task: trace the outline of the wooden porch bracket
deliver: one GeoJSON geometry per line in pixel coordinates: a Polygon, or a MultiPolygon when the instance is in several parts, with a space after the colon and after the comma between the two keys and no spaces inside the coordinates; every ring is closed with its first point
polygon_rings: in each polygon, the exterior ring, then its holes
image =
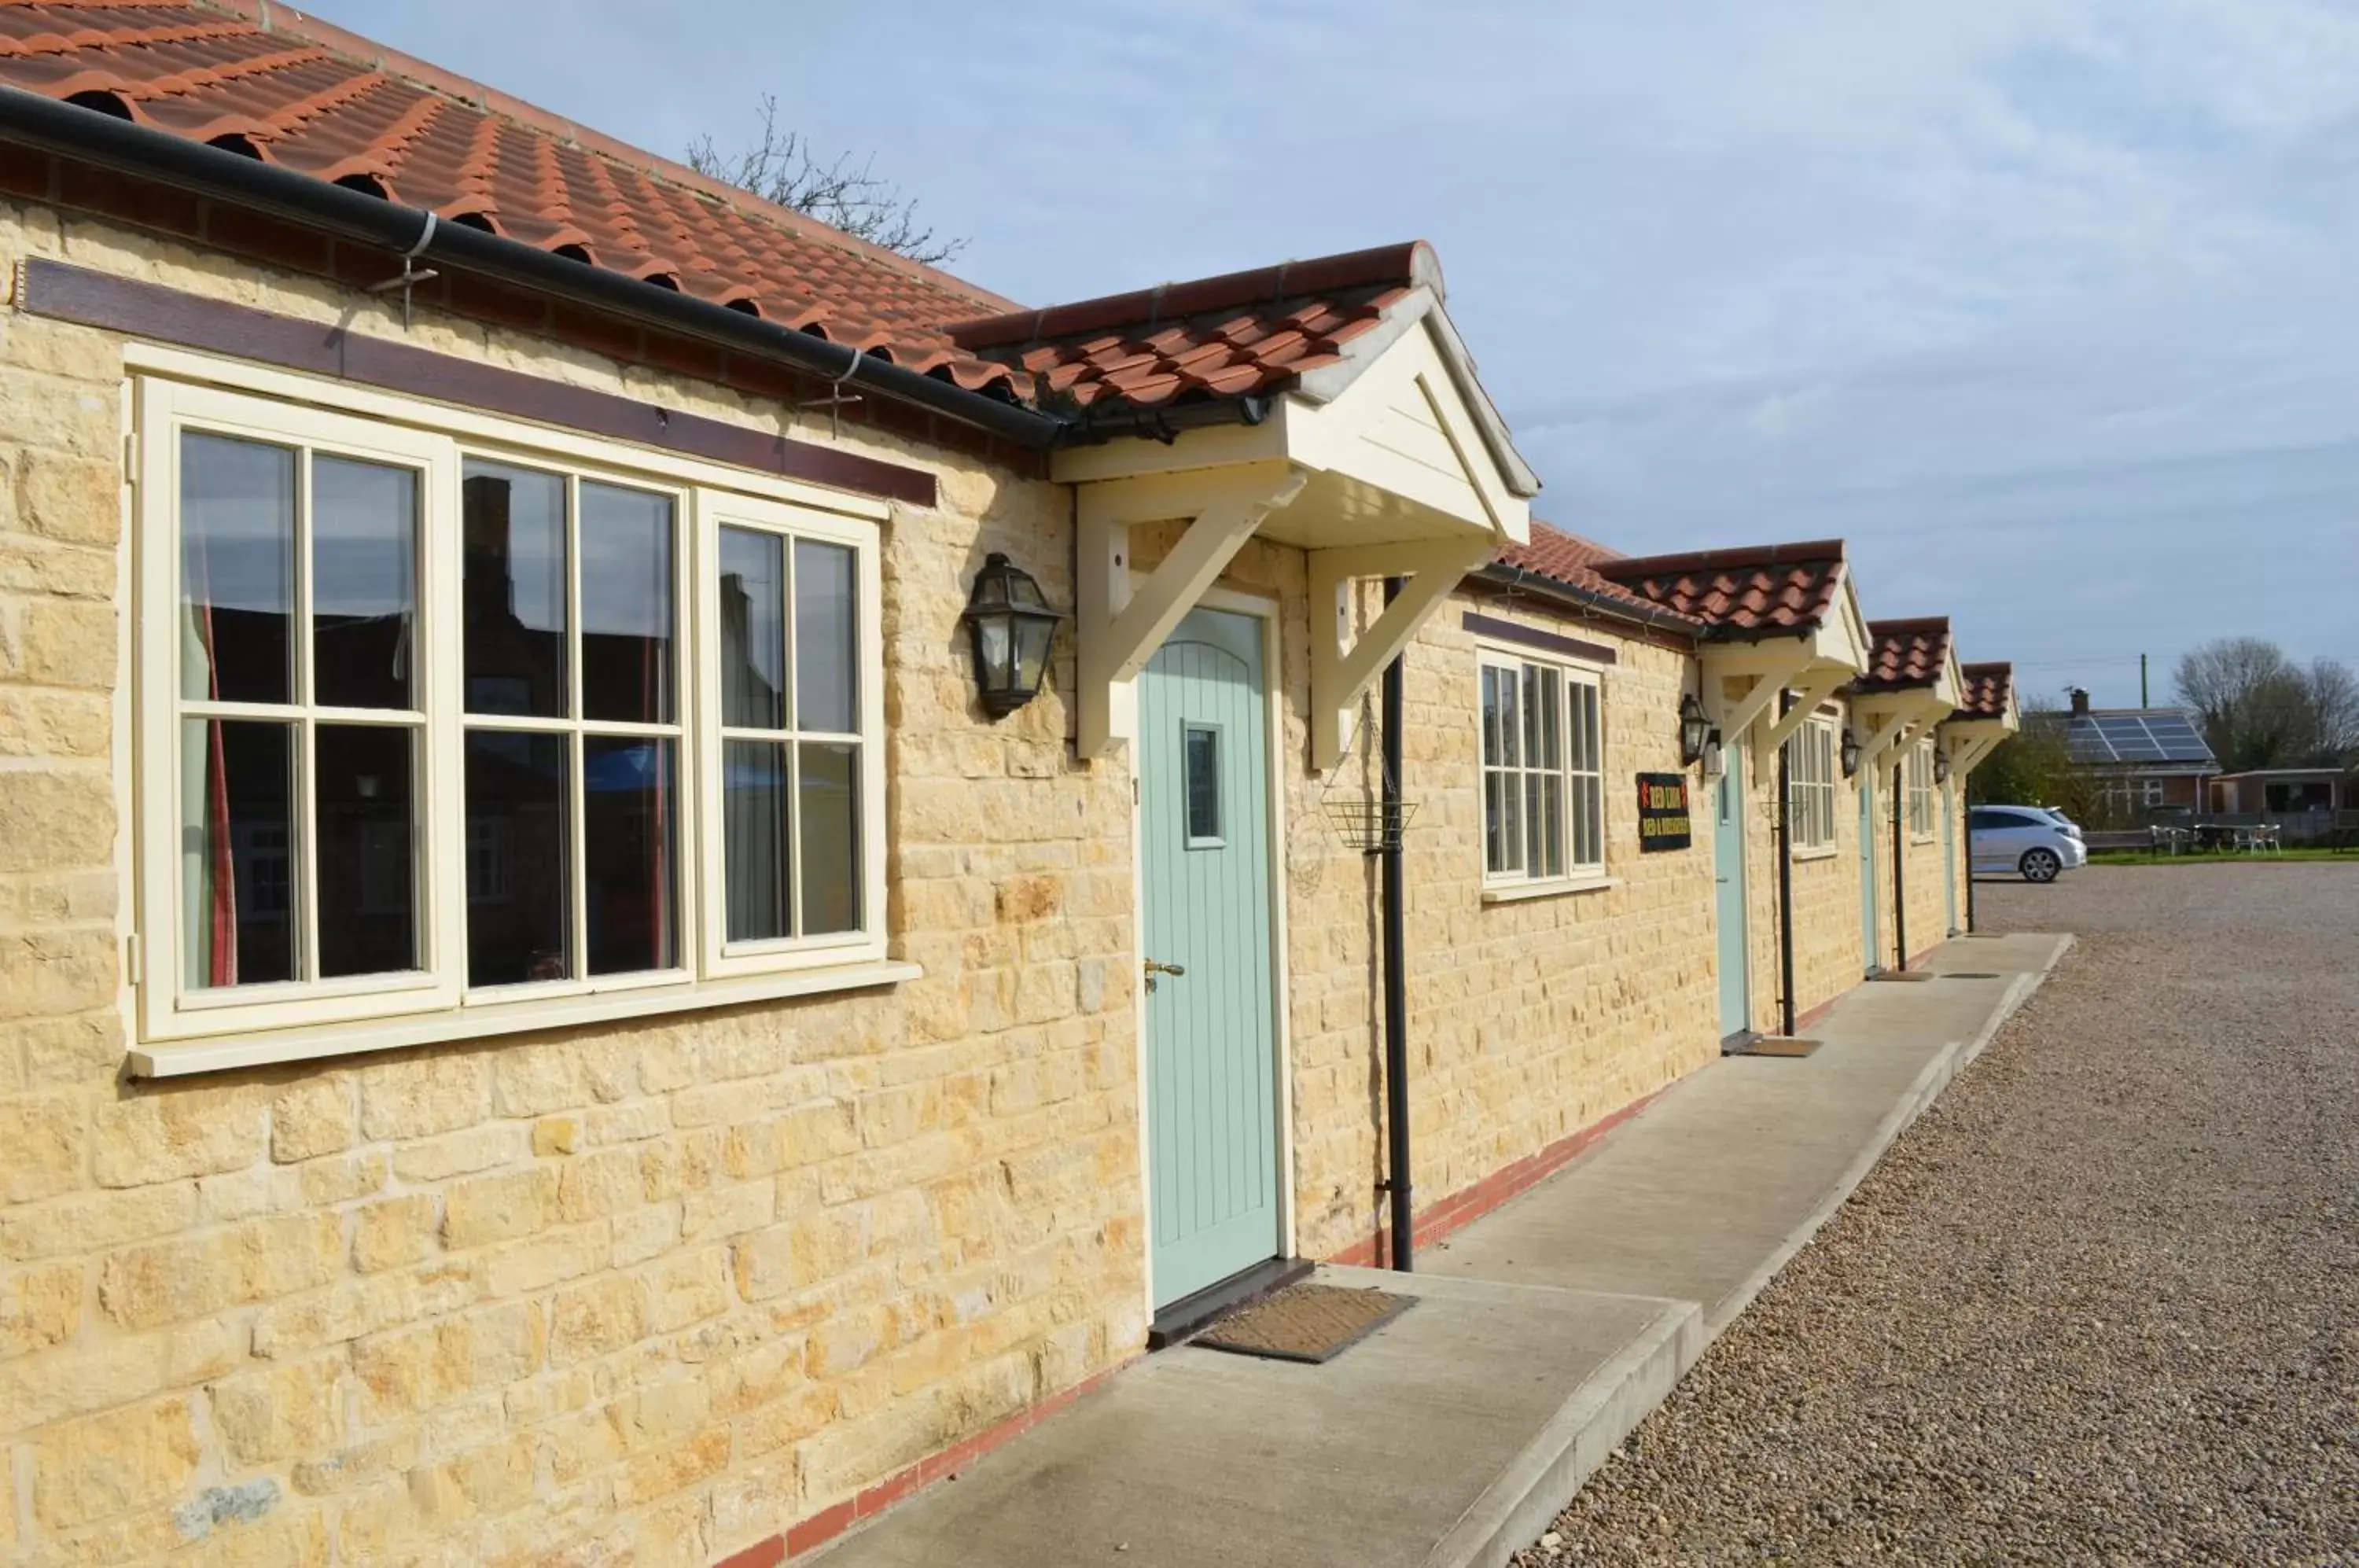
{"type": "Polygon", "coordinates": [[[1311,764],[1320,772],[1334,767],[1350,749],[1360,699],[1386,665],[1410,642],[1434,608],[1473,570],[1490,559],[1497,545],[1492,535],[1469,536],[1404,543],[1313,550],[1308,555],[1312,627],[1310,642],[1311,764]],[[1355,638],[1352,637],[1351,585],[1354,581],[1394,576],[1407,578],[1403,592],[1355,638]]]}
{"type": "Polygon", "coordinates": [[[1772,756],[1816,712],[1820,705],[1855,676],[1854,670],[1836,666],[1821,671],[1788,712],[1777,719],[1762,738],[1761,754],[1772,756]]]}
{"type": "Polygon", "coordinates": [[[1808,669],[1814,656],[1810,642],[1799,640],[1780,648],[1766,667],[1757,670],[1717,670],[1708,654],[1704,667],[1704,697],[1708,716],[1721,732],[1723,746],[1734,746],[1771,706],[1779,691],[1785,690],[1789,681],[1808,669]],[[1724,681],[1752,675],[1753,682],[1732,706],[1725,695],[1724,681]]]}
{"type": "Polygon", "coordinates": [[[1293,500],[1310,477],[1309,471],[1282,462],[1264,462],[1217,470],[1091,483],[1082,487],[1078,506],[1077,647],[1079,755],[1085,759],[1103,755],[1115,740],[1136,736],[1135,677],[1268,515],[1293,500]],[[1189,518],[1186,531],[1145,581],[1133,584],[1129,528],[1136,523],[1189,518]]]}

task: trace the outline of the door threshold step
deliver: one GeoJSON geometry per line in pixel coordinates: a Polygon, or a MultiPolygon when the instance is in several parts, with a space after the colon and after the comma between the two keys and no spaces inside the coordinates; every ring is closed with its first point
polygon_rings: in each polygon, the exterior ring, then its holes
{"type": "Polygon", "coordinates": [[[1160,1310],[1150,1325],[1146,1342],[1148,1351],[1161,1350],[1188,1339],[1224,1317],[1310,1276],[1316,1267],[1314,1260],[1300,1258],[1271,1258],[1183,1298],[1160,1310]]]}
{"type": "Polygon", "coordinates": [[[1874,981],[1890,983],[1919,983],[1930,981],[1936,977],[1932,973],[1925,971],[1906,971],[1888,970],[1880,972],[1869,977],[1874,981]]]}

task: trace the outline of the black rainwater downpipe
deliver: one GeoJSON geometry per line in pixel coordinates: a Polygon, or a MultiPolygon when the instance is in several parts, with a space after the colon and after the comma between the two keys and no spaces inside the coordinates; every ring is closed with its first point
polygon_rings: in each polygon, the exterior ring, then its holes
{"type": "MultiPolygon", "coordinates": [[[[1386,1105],[1390,1231],[1389,1265],[1395,1271],[1413,1272],[1413,1201],[1407,1035],[1405,873],[1401,827],[1405,685],[1402,656],[1397,655],[1385,669],[1382,691],[1380,833],[1382,866],[1382,967],[1384,986],[1386,1105]]],[[[1386,578],[1383,594],[1388,606],[1403,590],[1403,578],[1386,578]]]]}
{"type": "Polygon", "coordinates": [[[1971,803],[1969,800],[1962,807],[1963,821],[1961,831],[1965,842],[1963,868],[1965,882],[1965,932],[1972,935],[1977,929],[1975,920],[1975,879],[1972,868],[1971,803]]]}
{"type": "Polygon", "coordinates": [[[1903,819],[1906,803],[1903,764],[1896,762],[1893,774],[1892,818],[1892,850],[1896,937],[1897,941],[1896,973],[1908,972],[1908,946],[1907,935],[1905,868],[1903,859],[1905,850],[1903,819]]]}
{"type": "MultiPolygon", "coordinates": [[[[1797,1032],[1790,811],[1791,800],[1788,746],[1780,745],[1777,764],[1776,842],[1777,854],[1780,979],[1780,1018],[1782,1034],[1789,1038],[1797,1032]]],[[[1778,706],[1781,719],[1792,707],[1791,692],[1780,691],[1778,706]]]]}

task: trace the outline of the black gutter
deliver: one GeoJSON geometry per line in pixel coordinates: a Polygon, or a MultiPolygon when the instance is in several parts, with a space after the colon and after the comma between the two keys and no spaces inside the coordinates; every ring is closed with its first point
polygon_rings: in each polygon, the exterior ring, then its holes
{"type": "Polygon", "coordinates": [[[168,184],[196,195],[265,212],[389,253],[388,267],[404,257],[489,278],[737,352],[782,360],[799,372],[919,407],[1024,447],[1043,451],[1060,441],[1065,421],[903,367],[834,343],[679,292],[271,164],[20,89],[0,86],[0,138],[74,160],[168,184]]]}
{"type": "Polygon", "coordinates": [[[1896,973],[1908,972],[1908,955],[1903,818],[1906,808],[1903,765],[1897,760],[1894,768],[1892,846],[1896,941],[1897,944],[1896,973]]]}
{"type": "Polygon", "coordinates": [[[1671,632],[1694,644],[1703,640],[1702,631],[1691,619],[1657,606],[1639,604],[1541,574],[1521,566],[1493,561],[1469,575],[1511,591],[1527,593],[1651,629],[1671,632]]]}
{"type": "MultiPolygon", "coordinates": [[[[1777,763],[1777,800],[1775,820],[1778,877],[1777,881],[1781,994],[1780,998],[1781,1034],[1791,1039],[1797,1029],[1792,875],[1793,866],[1790,819],[1791,801],[1788,745],[1779,746],[1777,763]]],[[[1791,711],[1792,693],[1782,689],[1777,699],[1781,719],[1791,711]]]]}
{"type": "MultiPolygon", "coordinates": [[[[1384,984],[1386,1105],[1390,1231],[1389,1267],[1401,1273],[1413,1271],[1414,1223],[1407,1036],[1405,867],[1400,829],[1405,688],[1402,656],[1397,655],[1385,670],[1382,693],[1383,730],[1381,740],[1382,966],[1384,984]]],[[[1403,590],[1404,579],[1393,576],[1385,582],[1385,602],[1390,604],[1403,590]]]]}

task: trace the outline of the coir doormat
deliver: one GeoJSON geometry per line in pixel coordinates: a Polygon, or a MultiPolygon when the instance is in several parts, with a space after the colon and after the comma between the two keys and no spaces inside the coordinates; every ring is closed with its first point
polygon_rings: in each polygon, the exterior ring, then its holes
{"type": "Polygon", "coordinates": [[[1817,1040],[1777,1036],[1756,1037],[1728,1051],[1725,1054],[1793,1058],[1807,1057],[1819,1049],[1822,1042],[1817,1040]]]}
{"type": "Polygon", "coordinates": [[[1313,1364],[1327,1361],[1410,1307],[1416,1298],[1372,1289],[1351,1289],[1308,1283],[1288,1288],[1223,1320],[1191,1341],[1196,1345],[1243,1355],[1313,1364]]]}

